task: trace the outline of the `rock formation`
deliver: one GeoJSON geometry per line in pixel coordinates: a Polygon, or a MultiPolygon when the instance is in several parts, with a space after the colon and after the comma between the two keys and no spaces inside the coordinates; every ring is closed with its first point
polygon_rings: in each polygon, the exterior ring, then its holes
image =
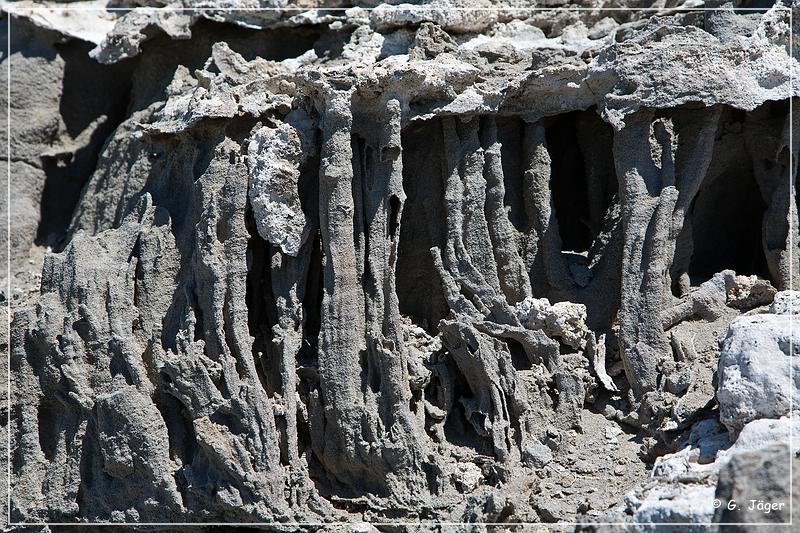
{"type": "MultiPolygon", "coordinates": [[[[10,291],[3,298],[14,318],[6,345],[10,356],[11,518],[13,522],[304,522],[571,522],[607,511],[576,500],[598,475],[621,476],[613,498],[644,479],[651,462],[680,448],[717,416],[734,436],[766,418],[792,420],[780,379],[800,353],[787,332],[800,275],[797,167],[799,121],[788,111],[797,95],[798,53],[791,50],[790,7],[752,2],[705,2],[716,10],[695,10],[699,2],[619,0],[547,1],[539,11],[514,2],[435,0],[425,5],[330,0],[231,2],[239,11],[187,0],[158,2],[159,9],[136,8],[144,1],[78,2],[44,11],[28,1],[6,3],[2,29],[10,35],[10,66],[10,179],[10,291]],[[582,470],[597,441],[621,452],[582,470]],[[553,489],[548,480],[570,476],[583,488],[553,489]],[[773,356],[775,366],[753,368],[747,361],[773,356]]],[[[702,497],[773,490],[784,470],[766,473],[752,450],[717,466],[721,482],[701,486],[702,497]]],[[[668,514],[658,504],[629,505],[625,521],[654,522],[668,514]]],[[[710,509],[704,520],[733,519],[710,509]]]]}
{"type": "MultiPolygon", "coordinates": [[[[727,528],[737,531],[754,531],[754,523],[766,524],[775,529],[789,531],[793,516],[790,503],[797,495],[794,485],[800,480],[797,470],[800,442],[792,438],[800,429],[800,413],[791,399],[800,393],[797,375],[785,365],[794,364],[800,339],[792,324],[792,309],[785,306],[800,296],[798,290],[777,293],[771,307],[754,310],[751,315],[734,319],[726,332],[719,364],[717,394],[720,414],[697,422],[676,442],[678,451],[657,458],[649,479],[625,495],[624,504],[598,522],[629,522],[629,529],[637,532],[660,531],[708,531],[710,525],[721,522],[730,524],[727,528]],[[655,524],[686,524],[669,526],[655,524]]],[[[588,526],[583,530],[596,531],[595,526],[588,526]]]]}

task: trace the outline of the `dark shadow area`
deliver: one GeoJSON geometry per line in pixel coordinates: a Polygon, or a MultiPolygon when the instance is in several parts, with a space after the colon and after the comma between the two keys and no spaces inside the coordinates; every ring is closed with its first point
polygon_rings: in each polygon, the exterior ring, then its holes
{"type": "Polygon", "coordinates": [[[444,216],[441,206],[441,145],[433,140],[440,138],[440,121],[434,120],[408,127],[402,136],[403,156],[403,186],[406,196],[401,218],[396,275],[396,286],[400,312],[418,321],[423,328],[429,331],[435,330],[437,323],[448,314],[448,307],[445,301],[439,275],[435,268],[430,248],[440,246],[440,217],[444,216]]]}
{"type": "MultiPolygon", "coordinates": [[[[312,249],[303,298],[303,309],[304,321],[302,345],[297,356],[298,391],[300,401],[308,407],[311,401],[310,396],[319,393],[318,358],[318,341],[321,324],[321,311],[324,283],[322,264],[323,258],[321,235],[317,232],[313,235],[312,249]]],[[[298,410],[297,417],[298,451],[301,456],[305,454],[309,464],[310,476],[318,485],[324,477],[322,470],[315,471],[312,467],[314,462],[313,457],[310,420],[298,410]]]]}
{"type": "Polygon", "coordinates": [[[746,150],[742,131],[745,121],[745,112],[727,110],[720,120],[714,152],[707,175],[693,203],[688,216],[691,226],[693,249],[689,266],[689,275],[693,285],[698,285],[723,269],[734,269],[737,274],[758,276],[769,279],[769,272],[762,244],[762,225],[766,207],[754,175],[753,164],[746,150]]]}
{"type": "Polygon", "coordinates": [[[501,144],[501,156],[505,190],[504,204],[508,209],[509,220],[518,232],[526,232],[528,221],[525,211],[523,189],[524,162],[521,154],[524,154],[523,145],[525,123],[518,117],[497,117],[496,122],[498,139],[501,144]]]}
{"type": "Polygon", "coordinates": [[[247,227],[250,234],[247,249],[247,261],[248,269],[246,287],[246,303],[248,311],[248,331],[253,338],[252,353],[255,360],[255,368],[262,385],[270,397],[280,388],[280,377],[277,371],[279,366],[274,366],[275,372],[266,372],[264,361],[268,356],[272,339],[272,325],[276,323],[276,318],[274,314],[274,303],[272,295],[269,244],[261,238],[257,232],[252,211],[248,204],[246,219],[247,227]]]}
{"type": "Polygon", "coordinates": [[[316,368],[318,363],[317,349],[319,333],[321,326],[321,308],[323,296],[324,282],[322,263],[323,259],[321,235],[317,232],[313,237],[313,242],[308,274],[306,279],[303,303],[303,311],[305,321],[303,331],[303,342],[298,357],[300,365],[316,368]]]}
{"type": "Polygon", "coordinates": [[[591,245],[592,237],[586,218],[588,210],[588,199],[585,167],[578,143],[576,128],[576,113],[570,113],[551,118],[546,127],[546,135],[547,149],[551,159],[551,183],[552,197],[562,243],[562,250],[579,251],[587,251],[591,245]]]}
{"type": "Polygon", "coordinates": [[[532,363],[525,352],[524,348],[522,344],[512,339],[506,339],[506,343],[510,353],[514,369],[518,371],[526,371],[532,369],[532,363]]]}
{"type": "Polygon", "coordinates": [[[587,252],[601,230],[603,219],[612,202],[617,186],[613,157],[613,129],[599,117],[593,108],[586,111],[578,111],[552,117],[546,123],[546,135],[547,147],[551,160],[551,181],[552,199],[559,228],[563,251],[587,252]]]}
{"type": "Polygon", "coordinates": [[[41,450],[48,461],[52,461],[56,454],[61,432],[61,419],[63,415],[63,407],[57,400],[43,399],[40,403],[37,413],[38,431],[39,441],[41,450]]]}
{"type": "MultiPolygon", "coordinates": [[[[168,433],[170,459],[179,461],[183,465],[192,465],[198,450],[198,445],[192,423],[185,414],[185,410],[180,400],[162,390],[156,390],[154,402],[164,420],[168,433]]],[[[185,488],[181,489],[180,484],[181,476],[176,476],[181,492],[185,494],[185,488]]]]}
{"type": "Polygon", "coordinates": [[[481,435],[476,431],[475,426],[484,427],[485,414],[477,411],[471,413],[471,421],[467,416],[466,408],[464,404],[474,400],[474,394],[466,380],[454,363],[451,367],[451,375],[455,377],[453,396],[454,400],[452,408],[448,412],[444,427],[444,431],[447,441],[455,445],[470,448],[483,455],[490,457],[495,456],[490,437],[481,435]]]}
{"type": "Polygon", "coordinates": [[[59,111],[65,131],[60,141],[48,152],[40,155],[42,167],[46,175],[40,206],[40,220],[35,240],[35,244],[53,247],[56,251],[60,251],[66,243],[67,230],[74,210],[80,198],[82,189],[95,169],[98,157],[107,138],[123,120],[129,102],[132,72],[136,62],[130,60],[111,65],[101,65],[89,57],[90,44],[73,41],[54,45],[64,63],[64,75],[59,106],[59,111]]]}
{"type": "Polygon", "coordinates": [[[691,259],[689,272],[694,286],[695,278],[708,279],[716,273],[727,268],[735,270],[737,274],[750,275],[754,274],[769,279],[769,273],[762,247],[761,235],[762,219],[766,206],[762,200],[753,177],[745,172],[739,175],[733,175],[731,181],[719,180],[699,192],[694,204],[692,233],[694,242],[694,252],[691,259]]]}
{"type": "MultiPolygon", "coordinates": [[[[744,15],[756,13],[763,13],[773,7],[777,2],[774,0],[733,0],[732,5],[735,13],[744,15]]],[[[727,2],[722,1],[716,2],[714,4],[722,5],[727,2]]],[[[712,5],[708,7],[717,7],[712,5]]]]}

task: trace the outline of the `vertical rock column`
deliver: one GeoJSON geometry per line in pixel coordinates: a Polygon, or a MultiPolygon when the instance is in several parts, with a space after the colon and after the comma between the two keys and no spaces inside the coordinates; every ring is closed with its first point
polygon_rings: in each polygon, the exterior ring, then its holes
{"type": "Polygon", "coordinates": [[[352,187],[353,176],[351,139],[352,121],[350,92],[333,92],[326,95],[322,120],[322,137],[319,190],[319,207],[323,254],[323,295],[319,344],[319,361],[320,383],[325,412],[325,424],[322,442],[316,443],[326,468],[340,480],[354,484],[362,476],[374,484],[374,473],[363,467],[362,456],[369,451],[369,444],[364,442],[361,424],[362,403],[360,395],[359,354],[364,348],[363,290],[357,277],[353,224],[354,206],[352,187]]]}
{"type": "MultiPolygon", "coordinates": [[[[250,174],[249,197],[259,234],[269,242],[269,296],[275,307],[274,322],[271,327],[271,341],[267,349],[276,368],[265,368],[266,372],[275,372],[282,399],[282,407],[276,421],[282,433],[281,454],[283,461],[291,466],[295,475],[302,467],[299,461],[297,357],[302,347],[305,321],[303,305],[313,243],[308,237],[317,224],[306,217],[302,209],[299,186],[302,167],[314,152],[314,124],[304,112],[298,110],[287,116],[287,122],[279,124],[277,128],[263,127],[252,136],[248,150],[248,163],[250,174]]],[[[302,476],[294,475],[291,485],[294,493],[302,484],[302,476]]]]}
{"type": "Polygon", "coordinates": [[[350,92],[327,89],[325,93],[325,108],[322,118],[322,140],[319,189],[320,223],[323,252],[323,294],[319,348],[320,383],[324,408],[324,432],[315,431],[315,449],[329,472],[339,482],[358,492],[366,491],[407,501],[416,497],[411,489],[416,483],[421,470],[417,464],[418,448],[409,408],[410,394],[399,316],[394,271],[396,261],[399,217],[403,199],[400,140],[400,108],[396,101],[389,101],[385,124],[376,136],[379,147],[366,147],[354,155],[353,144],[358,145],[354,130],[350,92]]]}
{"type": "Polygon", "coordinates": [[[762,245],[771,277],[779,290],[797,288],[797,281],[800,277],[800,253],[797,246],[800,239],[796,193],[797,158],[800,136],[796,133],[792,137],[793,146],[789,146],[791,128],[796,132],[800,129],[800,118],[787,113],[784,118],[775,115],[770,106],[765,105],[748,115],[745,124],[746,146],[752,157],[754,174],[763,199],[767,206],[762,223],[762,245]],[[794,280],[795,287],[790,287],[790,280],[794,280]],[[790,168],[790,150],[792,154],[792,167],[790,168]]]}
{"type": "Polygon", "coordinates": [[[654,119],[652,111],[641,111],[629,117],[624,128],[614,135],[614,152],[619,181],[624,239],[622,263],[622,291],[619,315],[621,348],[626,374],[637,400],[657,388],[658,364],[662,359],[673,357],[662,325],[661,310],[669,293],[669,268],[673,260],[677,238],[682,229],[686,211],[696,193],[710,163],[719,110],[714,108],[695,112],[692,119],[685,117],[679,120],[654,119]]]}
{"type": "Polygon", "coordinates": [[[368,385],[363,392],[373,442],[380,442],[382,447],[380,454],[386,467],[387,482],[394,497],[410,501],[402,495],[422,483],[419,439],[424,437],[424,427],[418,427],[410,409],[411,397],[406,350],[401,325],[395,275],[400,231],[399,224],[405,195],[402,186],[401,109],[397,99],[390,99],[376,111],[377,120],[366,117],[358,121],[356,168],[354,187],[358,260],[362,268],[360,274],[364,291],[364,306],[366,317],[366,351],[364,362],[368,385]]]}
{"type": "Polygon", "coordinates": [[[519,251],[520,236],[511,223],[504,203],[506,194],[501,157],[501,145],[498,140],[496,120],[494,116],[489,116],[484,119],[483,138],[485,164],[484,169],[484,177],[486,181],[486,216],[493,249],[496,260],[500,286],[508,302],[513,305],[532,295],[529,275],[519,251]]]}
{"type": "MultiPolygon", "coordinates": [[[[557,343],[542,332],[525,329],[510,301],[518,301],[531,294],[528,266],[511,238],[526,239],[527,251],[535,251],[540,241],[535,222],[525,235],[518,234],[509,223],[503,203],[504,180],[500,148],[492,118],[458,121],[452,118],[442,118],[441,123],[442,166],[440,176],[431,186],[442,188],[442,209],[437,209],[434,200],[427,209],[431,227],[438,229],[440,242],[431,250],[451,314],[438,325],[443,342],[454,364],[447,372],[438,372],[444,388],[452,390],[456,371],[470,388],[470,395],[458,399],[477,446],[492,453],[499,461],[511,463],[520,460],[541,465],[544,458],[538,432],[544,425],[539,417],[544,412],[553,413],[550,398],[524,377],[527,365],[536,365],[540,375],[553,375],[563,406],[571,403],[571,391],[558,375],[562,370],[557,343]],[[518,342],[529,361],[516,369],[508,341],[518,342]]],[[[536,216],[539,205],[532,201],[527,205],[529,214],[536,216]]],[[[460,415],[445,403],[443,407],[448,417],[460,415]]],[[[535,167],[545,181],[550,176],[543,168],[535,167]]],[[[548,187],[542,201],[549,204],[548,187]]],[[[562,422],[572,426],[574,419],[562,422]]]]}
{"type": "Polygon", "coordinates": [[[526,168],[523,178],[525,208],[529,223],[529,241],[534,254],[531,263],[531,284],[536,292],[544,292],[559,299],[569,299],[574,289],[573,282],[565,259],[561,252],[562,244],[552,198],[551,187],[551,159],[547,148],[544,125],[538,123],[526,124],[524,142],[526,168]]]}

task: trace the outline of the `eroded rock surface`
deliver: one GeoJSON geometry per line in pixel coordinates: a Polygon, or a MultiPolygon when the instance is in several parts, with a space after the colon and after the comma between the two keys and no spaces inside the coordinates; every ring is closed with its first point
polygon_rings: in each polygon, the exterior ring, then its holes
{"type": "MultiPolygon", "coordinates": [[[[796,392],[789,381],[794,375],[788,367],[797,356],[789,352],[789,327],[786,314],[775,314],[759,309],[757,314],[736,319],[730,324],[723,345],[718,392],[719,412],[698,422],[676,442],[677,451],[657,457],[649,478],[626,494],[623,504],[596,522],[624,522],[630,530],[639,532],[660,531],[724,531],[733,526],[738,531],[750,531],[765,524],[779,531],[790,531],[792,519],[793,484],[798,479],[791,466],[800,454],[800,443],[794,438],[800,430],[800,411],[788,395],[796,392]],[[773,348],[776,343],[787,352],[773,348]],[[778,352],[784,361],[775,361],[778,352]],[[777,326],[781,331],[770,331],[777,326]]],[[[777,294],[769,310],[784,311],[782,303],[791,301],[796,291],[784,291],[777,294]]],[[[581,531],[602,531],[604,527],[586,524],[581,531]]]]}
{"type": "MultiPolygon", "coordinates": [[[[629,1],[547,2],[548,10],[525,10],[522,3],[438,0],[425,5],[335,0],[232,2],[230,8],[187,1],[159,2],[157,9],[101,10],[78,22],[61,6],[37,12],[29,2],[5,3],[4,29],[11,32],[12,99],[11,164],[11,267],[11,374],[12,516],[13,521],[215,522],[431,522],[591,522],[617,511],[626,523],[727,520],[708,503],[721,494],[778,493],[780,474],[744,443],[765,419],[789,420],[779,376],[798,358],[787,346],[799,273],[796,122],[788,112],[799,67],[790,50],[789,6],[735,2],[698,12],[691,3],[629,1]],[[736,433],[746,451],[721,459],[736,433]]],[[[776,449],[785,433],[769,430],[776,449]]],[[[143,1],[113,3],[133,9],[143,1]]]]}
{"type": "Polygon", "coordinates": [[[788,315],[755,315],[734,319],[723,342],[718,374],[719,386],[716,394],[720,405],[720,419],[732,432],[736,432],[749,422],[761,418],[776,418],[789,413],[792,405],[800,405],[800,336],[788,315]]]}

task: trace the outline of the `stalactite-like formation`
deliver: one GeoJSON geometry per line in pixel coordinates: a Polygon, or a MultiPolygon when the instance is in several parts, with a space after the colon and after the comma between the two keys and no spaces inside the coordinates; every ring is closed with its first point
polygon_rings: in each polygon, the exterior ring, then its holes
{"type": "MultiPolygon", "coordinates": [[[[788,82],[788,27],[785,8],[741,16],[726,8],[731,27],[688,11],[662,16],[480,11],[458,17],[439,10],[384,6],[373,11],[176,14],[173,20],[139,10],[123,16],[92,53],[101,63],[122,62],[132,73],[128,114],[107,137],[58,244],[45,254],[40,292],[15,311],[12,332],[12,517],[17,520],[323,522],[341,519],[495,521],[554,518],[527,495],[532,479],[575,466],[569,455],[588,428],[586,414],[610,408],[608,419],[655,443],[669,445],[712,407],[720,335],[734,317],[763,306],[799,276],[796,139],[789,145],[788,82]],[[742,216],[751,232],[717,258],[706,248],[742,216]],[[231,23],[271,32],[275,49],[236,33],[231,23]],[[294,32],[305,39],[295,51],[281,41],[294,32]],[[169,40],[190,30],[195,34],[185,45],[169,40]],[[174,57],[159,55],[160,46],[175,47],[174,57]],[[503,497],[504,486],[525,495],[503,497]]],[[[34,20],[14,18],[34,32],[34,20]]]]}

